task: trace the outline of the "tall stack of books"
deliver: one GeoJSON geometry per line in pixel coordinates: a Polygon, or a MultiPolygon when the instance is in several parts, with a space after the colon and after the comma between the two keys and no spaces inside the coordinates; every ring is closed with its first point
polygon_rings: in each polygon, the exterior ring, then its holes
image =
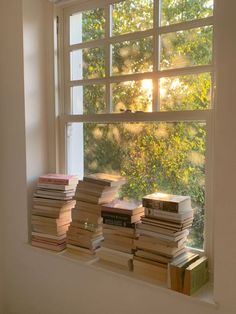
{"type": "Polygon", "coordinates": [[[111,201],[117,196],[118,190],[125,182],[125,179],[119,176],[101,173],[84,176],[83,180],[79,181],[75,196],[76,204],[72,211],[72,220],[67,235],[67,252],[82,256],[86,255],[90,255],[92,260],[95,255],[97,248],[99,248],[103,239],[101,209],[101,205],[111,201]]]}
{"type": "Polygon", "coordinates": [[[66,247],[66,235],[71,219],[71,210],[74,206],[75,202],[73,199],[78,181],[78,177],[73,175],[53,174],[48,174],[39,177],[36,190],[34,194],[31,219],[32,229],[32,237],[31,242],[33,246],[44,248],[55,251],[63,251],[66,247]]]}
{"type": "Polygon", "coordinates": [[[98,252],[97,254],[101,260],[120,266],[125,269],[132,270],[133,250],[134,240],[136,236],[135,229],[136,224],[140,222],[140,218],[144,215],[144,209],[140,203],[135,202],[131,201],[120,200],[116,200],[102,206],[103,228],[104,240],[102,244],[102,248],[98,252]]]}
{"type": "Polygon", "coordinates": [[[188,228],[191,227],[193,219],[193,211],[191,207],[191,200],[189,196],[174,195],[159,193],[154,193],[143,197],[143,205],[145,209],[145,216],[141,218],[141,223],[137,227],[138,239],[133,242],[136,249],[134,260],[134,272],[138,273],[141,275],[149,277],[167,283],[167,272],[168,264],[186,251],[185,246],[189,232],[188,228]]]}

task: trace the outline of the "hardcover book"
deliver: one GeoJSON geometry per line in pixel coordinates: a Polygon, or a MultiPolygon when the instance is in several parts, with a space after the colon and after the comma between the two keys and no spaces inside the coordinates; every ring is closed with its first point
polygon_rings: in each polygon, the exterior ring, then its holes
{"type": "Polygon", "coordinates": [[[125,178],[117,175],[108,174],[106,173],[94,173],[96,174],[91,174],[84,176],[83,181],[88,182],[89,182],[106,186],[119,186],[125,183],[125,178]]]}
{"type": "Polygon", "coordinates": [[[57,184],[66,185],[77,184],[78,180],[78,178],[76,175],[72,175],[60,174],[48,173],[50,174],[43,175],[39,177],[38,182],[39,183],[46,183],[57,184]]]}
{"type": "Polygon", "coordinates": [[[188,210],[191,209],[191,200],[189,196],[174,195],[161,193],[156,192],[156,193],[151,194],[144,197],[143,197],[142,201],[144,207],[155,209],[172,212],[177,213],[181,213],[186,211],[190,211],[188,210]]]}
{"type": "Polygon", "coordinates": [[[194,293],[209,280],[208,265],[208,260],[206,256],[204,256],[199,259],[190,265],[185,269],[184,281],[183,288],[183,293],[188,295],[192,295],[194,293]]]}

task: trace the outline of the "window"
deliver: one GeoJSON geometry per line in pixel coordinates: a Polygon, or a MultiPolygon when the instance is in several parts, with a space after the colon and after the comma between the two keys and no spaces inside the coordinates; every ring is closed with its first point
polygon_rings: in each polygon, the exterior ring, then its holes
{"type": "Polygon", "coordinates": [[[63,94],[62,128],[67,136],[62,136],[62,147],[65,147],[65,170],[72,173],[107,172],[120,173],[127,177],[127,183],[120,192],[121,197],[138,198],[157,190],[175,194],[190,195],[195,211],[195,218],[189,239],[189,246],[206,250],[208,238],[204,238],[204,220],[211,205],[210,181],[211,177],[210,161],[211,155],[211,128],[214,82],[213,49],[213,0],[139,0],[111,1],[99,0],[66,6],[63,10],[63,94]]]}

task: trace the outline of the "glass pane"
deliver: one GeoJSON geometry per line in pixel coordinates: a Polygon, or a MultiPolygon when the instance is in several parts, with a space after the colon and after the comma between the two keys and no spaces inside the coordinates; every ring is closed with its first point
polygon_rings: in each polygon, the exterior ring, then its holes
{"type": "Polygon", "coordinates": [[[213,0],[161,0],[161,25],[163,26],[196,19],[203,18],[213,15],[213,0]]]}
{"type": "Polygon", "coordinates": [[[176,68],[199,65],[206,65],[212,63],[212,36],[213,31],[212,26],[208,26],[204,27],[196,28],[188,30],[175,32],[161,35],[161,57],[160,66],[161,70],[167,69],[176,68]]]}
{"type": "Polygon", "coordinates": [[[139,111],[152,111],[152,80],[147,79],[140,81],[129,81],[118,83],[112,84],[112,96],[113,112],[118,112],[126,110],[139,111]]]}
{"type": "Polygon", "coordinates": [[[97,9],[80,12],[70,16],[70,44],[72,45],[91,40],[103,38],[105,34],[105,12],[103,8],[97,8],[97,9]]]}
{"type": "Polygon", "coordinates": [[[105,85],[98,85],[92,84],[94,85],[80,86],[76,86],[71,88],[71,96],[72,110],[72,114],[85,114],[100,113],[104,112],[105,108],[106,108],[105,97],[105,85]]]}
{"type": "Polygon", "coordinates": [[[153,27],[153,0],[128,0],[113,4],[112,9],[113,26],[112,31],[112,35],[118,35],[137,31],[141,31],[149,29],[153,27]]]}
{"type": "Polygon", "coordinates": [[[134,73],[139,73],[143,72],[152,71],[153,66],[152,61],[153,50],[152,37],[142,39],[138,40],[126,41],[119,43],[114,44],[112,48],[112,74],[114,75],[134,73]]]}
{"type": "Polygon", "coordinates": [[[211,94],[211,73],[204,73],[202,74],[188,75],[175,77],[165,78],[160,78],[160,107],[161,111],[184,110],[199,110],[206,109],[210,108],[211,94]]]}
{"type": "Polygon", "coordinates": [[[160,122],[158,123],[113,123],[115,124],[88,123],[84,124],[83,136],[84,142],[84,169],[85,173],[103,172],[121,174],[126,177],[127,182],[120,191],[120,198],[140,199],[144,196],[155,191],[184,195],[190,195],[195,214],[194,224],[191,230],[188,245],[202,249],[203,245],[203,228],[205,196],[205,153],[206,149],[205,144],[206,136],[205,123],[189,122],[167,123],[160,122]]]}
{"type": "Polygon", "coordinates": [[[84,49],[76,50],[71,52],[70,58],[71,62],[71,80],[76,80],[96,78],[104,77],[105,75],[105,67],[104,50],[101,48],[86,48],[84,49]]]}

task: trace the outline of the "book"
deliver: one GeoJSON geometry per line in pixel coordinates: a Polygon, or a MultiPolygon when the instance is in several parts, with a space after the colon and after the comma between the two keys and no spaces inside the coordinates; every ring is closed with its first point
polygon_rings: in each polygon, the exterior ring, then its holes
{"type": "Polygon", "coordinates": [[[96,253],[100,260],[101,260],[112,263],[112,264],[117,265],[117,264],[124,267],[129,270],[132,270],[133,263],[132,265],[133,254],[123,252],[111,249],[104,247],[102,247],[98,249],[96,253]]]}
{"type": "Polygon", "coordinates": [[[141,241],[159,245],[163,245],[165,246],[178,248],[182,246],[186,241],[187,240],[187,236],[184,237],[176,241],[173,240],[161,239],[157,237],[148,236],[146,235],[140,235],[138,239],[141,241]]]}
{"type": "Polygon", "coordinates": [[[97,225],[101,223],[102,223],[102,219],[100,215],[96,213],[91,213],[86,211],[78,210],[75,208],[73,208],[72,211],[72,221],[88,222],[88,223],[97,225]]]}
{"type": "Polygon", "coordinates": [[[134,258],[133,263],[133,269],[134,273],[143,277],[150,278],[150,279],[159,281],[165,283],[167,282],[167,269],[159,265],[159,263],[152,262],[152,263],[145,261],[138,260],[134,258]]]}
{"type": "Polygon", "coordinates": [[[73,190],[71,189],[75,190],[77,185],[76,183],[74,184],[67,185],[59,184],[42,183],[37,183],[37,188],[43,189],[47,189],[59,191],[64,191],[73,190]]]}
{"type": "Polygon", "coordinates": [[[198,259],[199,259],[199,255],[189,252],[185,252],[178,257],[168,265],[168,269],[170,286],[171,289],[180,292],[184,291],[183,290],[183,286],[185,270],[189,265],[198,259]]]}
{"type": "Polygon", "coordinates": [[[143,208],[141,203],[140,202],[132,201],[120,200],[116,199],[118,200],[113,200],[112,202],[102,205],[102,211],[112,213],[123,214],[131,216],[138,214],[144,214],[144,208],[143,208]]]}
{"type": "Polygon", "coordinates": [[[75,194],[75,199],[80,201],[92,203],[96,204],[100,204],[107,203],[111,201],[116,197],[117,193],[116,191],[112,191],[104,195],[98,196],[93,195],[77,190],[75,194]]]}
{"type": "Polygon", "coordinates": [[[105,186],[109,186],[111,187],[116,186],[120,186],[125,183],[125,178],[118,175],[115,175],[103,173],[95,173],[93,174],[86,175],[83,177],[83,181],[98,184],[105,186]]]}
{"type": "Polygon", "coordinates": [[[142,229],[137,226],[137,232],[136,230],[137,235],[144,235],[159,239],[165,241],[163,240],[170,241],[178,241],[183,238],[185,238],[188,236],[189,232],[188,228],[182,231],[176,233],[178,234],[165,234],[148,230],[144,229],[142,229]]]}
{"type": "Polygon", "coordinates": [[[161,210],[157,209],[149,208],[145,208],[145,217],[150,218],[167,220],[168,221],[178,222],[182,222],[186,220],[187,219],[192,218],[193,220],[193,211],[191,208],[182,213],[178,213],[161,210]]]}
{"type": "Polygon", "coordinates": [[[143,197],[142,200],[143,206],[149,208],[178,213],[182,213],[191,209],[191,200],[189,196],[185,196],[168,194],[156,192],[149,195],[143,197]]]}
{"type": "Polygon", "coordinates": [[[49,173],[48,174],[40,176],[38,180],[38,183],[56,184],[61,185],[70,185],[77,184],[78,182],[78,176],[74,175],[59,174],[49,173]]]}
{"type": "Polygon", "coordinates": [[[124,221],[125,222],[131,224],[140,221],[141,217],[143,214],[143,212],[141,212],[132,216],[128,214],[124,214],[112,212],[103,211],[102,209],[101,216],[103,217],[105,224],[107,220],[107,219],[116,220],[124,221]]]}
{"type": "Polygon", "coordinates": [[[87,211],[92,213],[96,213],[94,212],[101,214],[101,206],[103,205],[91,203],[77,200],[75,207],[76,209],[81,210],[87,211]]]}
{"type": "Polygon", "coordinates": [[[186,220],[182,222],[176,222],[157,219],[153,219],[144,217],[141,218],[142,222],[151,224],[157,227],[158,227],[175,231],[181,231],[190,227],[191,227],[193,220],[192,218],[186,220]]]}
{"type": "Polygon", "coordinates": [[[126,221],[122,219],[117,219],[113,217],[107,218],[108,217],[103,217],[103,223],[108,225],[112,225],[121,227],[130,228],[135,228],[135,223],[131,223],[126,221]]]}
{"type": "Polygon", "coordinates": [[[67,205],[76,203],[74,202],[76,201],[69,199],[71,200],[64,200],[54,199],[38,197],[34,197],[33,200],[33,204],[35,205],[39,205],[51,207],[61,207],[67,205]]]}
{"type": "Polygon", "coordinates": [[[118,226],[110,225],[105,224],[104,226],[103,224],[103,234],[106,235],[110,235],[108,234],[115,235],[130,237],[135,238],[136,236],[135,229],[133,228],[122,227],[118,226]],[[117,228],[115,229],[113,229],[105,226],[113,226],[117,228]]]}
{"type": "Polygon", "coordinates": [[[41,248],[50,250],[58,252],[63,251],[66,247],[66,242],[59,244],[48,243],[44,243],[39,241],[32,240],[31,242],[32,246],[38,247],[41,248]]]}
{"type": "Polygon", "coordinates": [[[157,254],[161,254],[161,255],[173,257],[177,252],[181,250],[185,247],[183,243],[179,248],[173,247],[171,247],[164,245],[156,243],[149,242],[140,240],[141,239],[134,239],[134,248],[151,251],[156,253],[157,254]]]}
{"type": "Polygon", "coordinates": [[[96,250],[92,250],[85,248],[69,244],[68,242],[66,247],[68,252],[75,253],[77,252],[79,254],[88,254],[92,256],[94,256],[96,254],[96,250]]]}
{"type": "Polygon", "coordinates": [[[165,227],[161,227],[157,225],[154,223],[147,221],[148,222],[143,222],[136,225],[137,232],[138,234],[140,230],[147,230],[153,232],[154,232],[171,237],[174,237],[180,234],[186,230],[176,230],[168,229],[165,227]]]}
{"type": "Polygon", "coordinates": [[[185,269],[184,278],[183,289],[183,293],[188,295],[192,295],[194,293],[209,280],[208,265],[208,260],[206,256],[202,257],[191,264],[185,269]]]}

